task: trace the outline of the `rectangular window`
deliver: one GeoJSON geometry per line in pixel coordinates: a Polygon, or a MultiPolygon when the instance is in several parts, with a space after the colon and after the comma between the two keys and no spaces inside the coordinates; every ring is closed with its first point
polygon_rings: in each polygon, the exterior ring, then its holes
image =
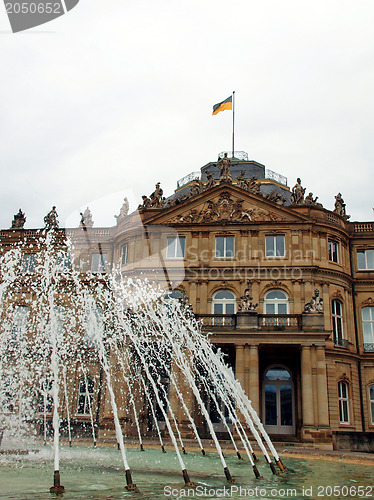
{"type": "Polygon", "coordinates": [[[338,246],[339,246],[337,242],[329,240],[328,243],[329,260],[333,262],[338,263],[339,262],[338,255],[338,246]]]}
{"type": "Polygon", "coordinates": [[[35,269],[36,255],[34,254],[24,253],[22,256],[22,268],[21,266],[22,273],[33,273],[35,269]]]}
{"type": "Polygon", "coordinates": [[[349,407],[348,388],[348,384],[345,382],[339,382],[338,386],[339,392],[339,409],[340,423],[347,424],[349,424],[349,407]]]}
{"type": "Polygon", "coordinates": [[[24,340],[26,331],[27,323],[29,312],[29,308],[26,306],[16,306],[14,312],[12,330],[12,340],[16,342],[20,342],[20,341],[24,340]]]}
{"type": "Polygon", "coordinates": [[[108,254],[106,253],[94,253],[92,256],[92,271],[95,272],[102,272],[102,273],[106,272],[107,268],[107,262],[108,254]]]}
{"type": "Polygon", "coordinates": [[[64,251],[60,251],[58,255],[56,261],[56,265],[59,272],[69,271],[71,268],[71,257],[70,253],[64,251]]]}
{"type": "Polygon", "coordinates": [[[373,424],[374,426],[374,385],[371,385],[369,388],[370,409],[371,413],[371,424],[373,424]]]}
{"type": "Polygon", "coordinates": [[[234,236],[216,236],[215,239],[215,256],[218,258],[233,258],[234,256],[234,240],[235,242],[234,236]]]}
{"type": "Polygon", "coordinates": [[[345,343],[343,339],[343,325],[342,308],[342,304],[336,300],[332,300],[332,317],[333,335],[334,343],[335,345],[344,347],[345,343]]]}
{"type": "Polygon", "coordinates": [[[168,237],[167,240],[167,258],[184,258],[185,254],[185,237],[168,237]]]}
{"type": "Polygon", "coordinates": [[[266,253],[266,257],[284,257],[285,255],[285,236],[283,235],[269,235],[265,237],[266,253]]]}
{"type": "Polygon", "coordinates": [[[126,244],[122,246],[121,253],[121,265],[123,266],[127,264],[128,260],[128,244],[126,244]]]}
{"type": "Polygon", "coordinates": [[[86,384],[86,380],[84,379],[80,380],[79,386],[79,390],[77,410],[77,414],[85,415],[89,415],[91,413],[93,400],[94,385],[94,381],[87,377],[87,387],[86,384]]]}
{"type": "Polygon", "coordinates": [[[365,307],[361,309],[362,315],[363,337],[364,345],[364,350],[369,352],[374,350],[374,307],[365,307]]]}
{"type": "Polygon", "coordinates": [[[360,250],[358,251],[357,252],[357,257],[358,269],[361,270],[374,270],[374,250],[360,250]]]}

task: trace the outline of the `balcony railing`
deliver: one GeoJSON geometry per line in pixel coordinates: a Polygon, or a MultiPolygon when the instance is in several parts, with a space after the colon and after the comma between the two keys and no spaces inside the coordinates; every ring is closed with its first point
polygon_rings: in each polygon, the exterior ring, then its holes
{"type": "Polygon", "coordinates": [[[374,352],[374,343],[364,343],[364,351],[367,352],[374,352]]]}
{"type": "Polygon", "coordinates": [[[349,343],[347,339],[337,338],[335,336],[334,341],[334,345],[337,347],[347,348],[349,347],[349,343]]]}
{"type": "Polygon", "coordinates": [[[258,324],[262,329],[273,330],[302,330],[302,320],[301,315],[294,314],[278,315],[262,314],[258,314],[258,324]]]}
{"type": "MultiPolygon", "coordinates": [[[[288,331],[297,331],[302,329],[302,316],[294,314],[280,315],[259,315],[257,317],[257,325],[260,330],[281,331],[287,330],[288,331]]],[[[236,315],[212,314],[196,314],[197,320],[201,320],[204,328],[223,328],[236,329],[236,315]]]]}
{"type": "Polygon", "coordinates": [[[202,321],[203,327],[216,327],[235,328],[236,324],[236,315],[212,314],[200,314],[196,315],[197,319],[202,321]]]}

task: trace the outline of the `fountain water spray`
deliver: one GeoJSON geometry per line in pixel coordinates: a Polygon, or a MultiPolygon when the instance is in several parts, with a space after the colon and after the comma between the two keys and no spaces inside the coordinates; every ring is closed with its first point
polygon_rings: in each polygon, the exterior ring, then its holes
{"type": "MultiPolygon", "coordinates": [[[[70,445],[71,439],[68,389],[74,377],[67,379],[66,370],[76,364],[83,372],[85,389],[94,443],[96,443],[91,395],[89,391],[88,362],[100,368],[100,380],[104,380],[113,415],[115,433],[124,466],[127,490],[136,490],[127,456],[119,412],[129,411],[120,400],[126,400],[126,394],[120,392],[127,388],[127,400],[132,411],[141,448],[144,450],[139,416],[142,412],[142,403],[149,407],[156,427],[162,450],[165,451],[158,420],[164,421],[181,468],[185,485],[193,486],[178,446],[185,452],[178,416],[183,414],[189,424],[204,456],[205,452],[193,414],[192,395],[211,435],[228,481],[234,482],[222,452],[221,446],[209,414],[206,398],[213,402],[229,433],[238,457],[240,453],[220,405],[227,408],[229,416],[246,451],[256,477],[261,477],[254,462],[256,458],[241,421],[246,423],[273,471],[274,467],[265,445],[267,445],[280,469],[285,469],[263,426],[231,369],[225,364],[222,353],[216,353],[208,338],[200,332],[200,326],[191,312],[184,304],[167,296],[155,284],[145,280],[125,278],[115,265],[111,274],[104,276],[86,272],[83,280],[78,270],[72,268],[69,254],[74,253],[61,230],[41,231],[36,239],[25,241],[2,257],[2,281],[0,285],[0,317],[4,318],[0,338],[0,412],[4,415],[11,399],[14,411],[18,411],[18,426],[22,427],[25,420],[32,423],[36,430],[41,420],[37,403],[43,395],[44,429],[46,433],[49,380],[52,385],[53,407],[54,485],[50,490],[55,493],[61,492],[59,442],[60,416],[65,410],[59,403],[60,396],[64,394],[70,445]],[[18,345],[23,351],[16,363],[11,334],[14,309],[20,305],[28,307],[29,315],[23,326],[23,336],[18,345]],[[20,273],[24,256],[28,252],[36,256],[32,273],[20,273]],[[169,390],[174,390],[177,408],[169,398],[169,390]],[[9,380],[14,380],[9,389],[9,380]]],[[[14,419],[6,417],[4,421],[5,428],[10,428],[14,419]]]]}

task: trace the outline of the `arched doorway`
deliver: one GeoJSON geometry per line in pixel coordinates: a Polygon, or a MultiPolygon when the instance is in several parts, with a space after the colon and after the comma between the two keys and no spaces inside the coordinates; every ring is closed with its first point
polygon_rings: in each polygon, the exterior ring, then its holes
{"type": "Polygon", "coordinates": [[[272,366],[267,369],[264,376],[263,385],[263,420],[266,431],[270,434],[295,434],[295,407],[294,386],[291,373],[285,367],[279,366],[272,366]]]}

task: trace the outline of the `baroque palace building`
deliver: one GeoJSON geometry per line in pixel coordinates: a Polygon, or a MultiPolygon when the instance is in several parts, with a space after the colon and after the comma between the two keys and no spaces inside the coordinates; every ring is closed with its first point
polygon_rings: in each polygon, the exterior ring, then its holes
{"type": "MultiPolygon", "coordinates": [[[[139,209],[130,214],[126,198],[114,227],[95,228],[89,208],[84,212],[79,228],[65,228],[66,235],[74,242],[75,252],[73,264],[83,274],[90,271],[100,274],[110,272],[112,266],[118,263],[126,276],[144,276],[161,284],[170,295],[189,302],[192,312],[201,320],[203,332],[210,332],[210,340],[222,350],[272,438],[285,441],[298,441],[313,446],[373,450],[374,439],[374,222],[350,222],[340,193],[335,196],[334,211],[324,208],[311,193],[306,194],[299,178],[291,190],[285,178],[239,153],[229,160],[226,153],[180,181],[174,194],[165,200],[159,182],[151,196],[144,196],[139,209]]],[[[109,407],[96,367],[92,366],[87,383],[79,379],[71,392],[71,416],[77,423],[88,421],[87,397],[92,404],[99,432],[109,427],[109,407]]],[[[37,230],[24,229],[25,217],[21,210],[15,217],[11,228],[0,232],[2,253],[24,237],[37,237],[37,230]]],[[[31,251],[23,257],[24,272],[32,271],[33,256],[31,251]]],[[[217,432],[225,431],[218,415],[212,410],[211,414],[217,432]]],[[[57,226],[57,214],[54,208],[46,218],[46,224],[57,226]]],[[[120,408],[123,423],[130,422],[126,408],[120,408]]],[[[177,415],[182,421],[181,409],[176,408],[177,415]]]]}

